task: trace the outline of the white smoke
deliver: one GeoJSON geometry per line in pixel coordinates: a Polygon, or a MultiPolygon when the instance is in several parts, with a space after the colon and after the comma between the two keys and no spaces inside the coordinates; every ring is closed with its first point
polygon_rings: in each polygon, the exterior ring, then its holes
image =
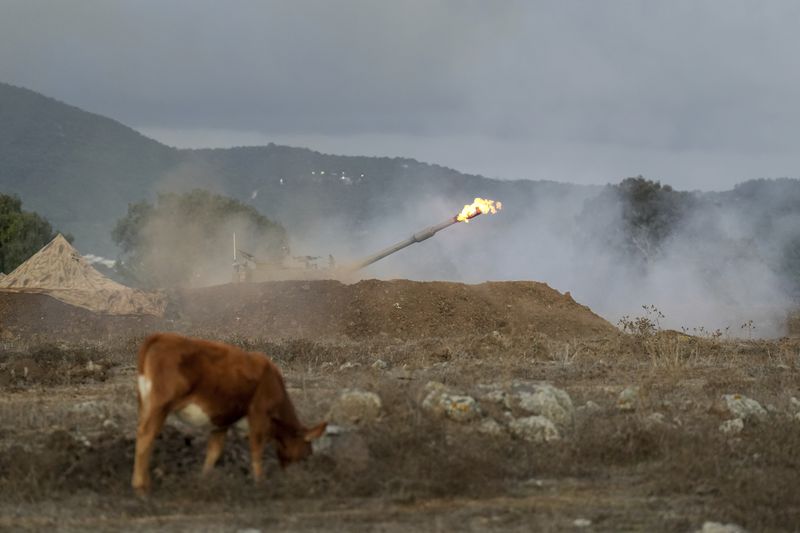
{"type": "MultiPolygon", "coordinates": [[[[779,336],[785,334],[787,314],[795,303],[787,290],[786,281],[775,265],[787,240],[800,227],[798,215],[775,216],[769,233],[759,234],[757,216],[726,200],[689,213],[644,266],[605,244],[595,236],[623,231],[620,204],[591,205],[602,213],[593,213],[593,220],[603,222],[588,239],[579,219],[588,199],[597,194],[596,190],[587,195],[540,194],[531,205],[518,205],[513,198],[495,198],[504,202],[504,210],[495,216],[481,216],[468,225],[460,224],[444,230],[431,239],[398,252],[363,271],[364,277],[454,280],[475,283],[491,280],[539,280],[563,292],[570,291],[574,298],[615,324],[622,316],[644,316],[642,306],[654,306],[664,314],[661,326],[690,332],[719,330],[732,337],[754,333],[760,336],[779,336]]],[[[334,223],[316,244],[349,243],[341,252],[365,255],[402,239],[460,209],[460,202],[447,198],[427,198],[410,211],[401,209],[386,216],[356,240],[336,238],[340,230],[334,223]]],[[[779,210],[766,199],[755,205],[761,214],[779,210]]]]}

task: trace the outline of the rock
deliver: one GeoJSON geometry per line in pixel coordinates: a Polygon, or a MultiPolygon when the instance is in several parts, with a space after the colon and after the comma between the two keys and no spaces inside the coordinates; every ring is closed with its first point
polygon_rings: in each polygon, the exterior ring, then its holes
{"type": "Polygon", "coordinates": [[[102,373],[105,369],[102,365],[98,364],[95,363],[90,360],[91,361],[88,361],[85,367],[86,371],[90,373],[102,373]]]}
{"type": "Polygon", "coordinates": [[[791,397],[790,400],[790,410],[795,413],[800,413],[800,400],[799,400],[795,397],[791,397]]]}
{"type": "Polygon", "coordinates": [[[639,386],[628,386],[619,395],[617,401],[617,408],[623,411],[632,411],[636,409],[639,392],[639,386]]]}
{"type": "Polygon", "coordinates": [[[716,522],[706,521],[700,530],[697,530],[697,533],[746,533],[746,530],[737,525],[733,524],[724,524],[716,522]]]}
{"type": "Polygon", "coordinates": [[[444,408],[440,401],[442,395],[446,393],[449,389],[442,383],[433,381],[429,381],[422,389],[422,393],[423,399],[421,403],[422,409],[434,415],[444,415],[444,408]]]}
{"type": "Polygon", "coordinates": [[[588,527],[592,525],[592,521],[588,519],[582,518],[578,518],[573,521],[573,525],[578,528],[584,528],[588,527]]]}
{"type": "Polygon", "coordinates": [[[481,402],[493,403],[505,406],[508,402],[507,398],[507,394],[499,385],[493,384],[488,385],[478,385],[478,397],[481,402]]]}
{"type": "Polygon", "coordinates": [[[499,436],[504,434],[505,430],[502,425],[492,418],[485,418],[479,425],[477,429],[479,433],[492,436],[499,436]]]}
{"type": "Polygon", "coordinates": [[[370,423],[376,421],[381,414],[382,404],[380,397],[375,393],[366,391],[350,389],[344,389],[333,405],[328,414],[328,420],[335,424],[348,425],[370,423]]]}
{"type": "Polygon", "coordinates": [[[736,419],[727,420],[719,426],[719,431],[725,434],[735,435],[741,432],[744,428],[744,421],[740,418],[734,418],[736,419]]]}
{"type": "Polygon", "coordinates": [[[340,365],[339,369],[340,371],[357,368],[361,365],[360,364],[356,362],[345,362],[344,364],[340,365]]]}
{"type": "Polygon", "coordinates": [[[382,370],[386,369],[389,365],[384,361],[381,359],[377,359],[372,363],[371,367],[375,369],[382,370]]]}
{"type": "Polygon", "coordinates": [[[767,418],[767,412],[757,401],[740,394],[729,394],[722,397],[726,409],[735,417],[744,420],[757,420],[762,421],[767,418]]]}
{"type": "Polygon", "coordinates": [[[560,440],[561,436],[557,428],[553,422],[546,417],[545,416],[531,416],[514,420],[509,424],[509,428],[515,436],[531,442],[540,443],[560,440]]]}
{"type": "Polygon", "coordinates": [[[475,399],[470,396],[462,395],[452,395],[445,393],[440,396],[440,402],[444,409],[444,412],[447,417],[458,422],[465,422],[473,420],[480,416],[480,410],[478,404],[475,399]]]}
{"type": "Polygon", "coordinates": [[[546,383],[518,383],[512,385],[511,390],[506,399],[508,408],[516,408],[528,414],[545,417],[559,427],[564,428],[571,426],[574,419],[574,409],[570,396],[564,391],[546,383]]]}
{"type": "Polygon", "coordinates": [[[448,389],[444,384],[437,382],[428,382],[423,389],[424,399],[421,405],[424,410],[436,416],[444,416],[458,422],[466,422],[480,417],[480,409],[476,400],[470,396],[465,395],[451,394],[448,389]]]}

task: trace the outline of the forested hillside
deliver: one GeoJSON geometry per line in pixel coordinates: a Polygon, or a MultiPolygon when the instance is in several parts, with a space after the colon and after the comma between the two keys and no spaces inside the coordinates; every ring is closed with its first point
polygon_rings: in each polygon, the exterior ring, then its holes
{"type": "MultiPolygon", "coordinates": [[[[19,195],[26,209],[37,212],[61,230],[73,234],[77,249],[114,258],[119,254],[110,233],[132,203],[155,201],[158,193],[183,193],[199,189],[233,198],[284,227],[292,253],[335,254],[338,259],[353,259],[374,251],[452,215],[477,196],[501,200],[504,206],[502,214],[447,234],[380,261],[367,275],[474,281],[490,279],[537,279],[570,291],[612,316],[623,311],[605,306],[610,302],[622,302],[621,309],[630,309],[631,303],[669,302],[675,313],[709,315],[697,302],[712,302],[715,312],[745,317],[756,306],[783,307],[800,299],[800,179],[749,180],[728,191],[699,193],[672,190],[667,176],[658,181],[642,177],[609,176],[610,186],[584,186],[548,181],[491,179],[405,158],[338,156],[278,145],[224,149],[179,150],[158,143],[121,124],[21,88],[0,84],[0,193],[19,195]],[[677,286],[692,297],[678,295],[677,286]]],[[[225,258],[231,252],[227,246],[207,252],[225,258]]]]}
{"type": "Polygon", "coordinates": [[[116,252],[109,235],[115,221],[126,213],[128,203],[154,198],[157,192],[183,192],[200,187],[247,202],[299,235],[314,230],[320,221],[333,216],[357,237],[358,229],[367,229],[374,220],[419,209],[420,199],[451,198],[454,209],[478,196],[502,196],[510,207],[521,208],[540,194],[589,194],[594,188],[547,182],[494,180],[408,159],[326,155],[307,149],[273,145],[225,149],[179,150],[158,143],[113,120],[81,110],[26,89],[0,83],[0,192],[19,195],[27,207],[47,217],[54,225],[72,233],[80,249],[113,256],[116,252]]]}

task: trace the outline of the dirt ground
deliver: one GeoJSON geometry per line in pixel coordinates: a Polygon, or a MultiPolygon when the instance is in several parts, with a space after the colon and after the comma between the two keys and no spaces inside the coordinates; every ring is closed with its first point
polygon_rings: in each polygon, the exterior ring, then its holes
{"type": "Polygon", "coordinates": [[[166,318],[100,317],[39,295],[0,297],[0,529],[4,530],[321,531],[696,531],[707,521],[738,524],[750,531],[793,531],[800,522],[800,490],[796,481],[800,461],[800,339],[746,340],[655,331],[624,334],[568,297],[537,283],[458,284],[369,281],[346,287],[334,282],[291,282],[218,287],[175,294],[166,318]],[[248,476],[249,459],[244,435],[231,435],[220,463],[208,479],[199,478],[207,435],[172,418],[155,445],[153,495],[147,500],[136,499],[129,489],[136,421],[134,351],[144,335],[158,329],[176,330],[226,341],[269,354],[282,368],[301,418],[309,424],[326,418],[344,388],[374,392],[383,400],[380,417],[333,436],[307,462],[282,470],[268,449],[267,481],[256,487],[248,476]],[[572,421],[554,442],[530,442],[508,431],[481,432],[477,420],[461,422],[432,414],[421,407],[430,381],[479,400],[483,418],[503,419],[504,410],[485,399],[485,391],[512,383],[548,383],[567,392],[575,409],[572,421]],[[719,426],[733,418],[722,398],[729,393],[754,399],[764,408],[762,416],[746,418],[739,433],[724,433],[719,426]]]}

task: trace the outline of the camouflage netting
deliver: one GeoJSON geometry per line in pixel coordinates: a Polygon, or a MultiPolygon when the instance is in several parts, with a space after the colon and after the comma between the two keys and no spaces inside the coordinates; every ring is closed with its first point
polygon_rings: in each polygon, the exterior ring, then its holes
{"type": "Polygon", "coordinates": [[[12,272],[4,277],[0,278],[0,291],[35,293],[45,294],[66,303],[100,313],[116,315],[147,315],[162,316],[167,302],[161,294],[143,291],[124,286],[100,274],[77,252],[61,234],[12,272]]]}

